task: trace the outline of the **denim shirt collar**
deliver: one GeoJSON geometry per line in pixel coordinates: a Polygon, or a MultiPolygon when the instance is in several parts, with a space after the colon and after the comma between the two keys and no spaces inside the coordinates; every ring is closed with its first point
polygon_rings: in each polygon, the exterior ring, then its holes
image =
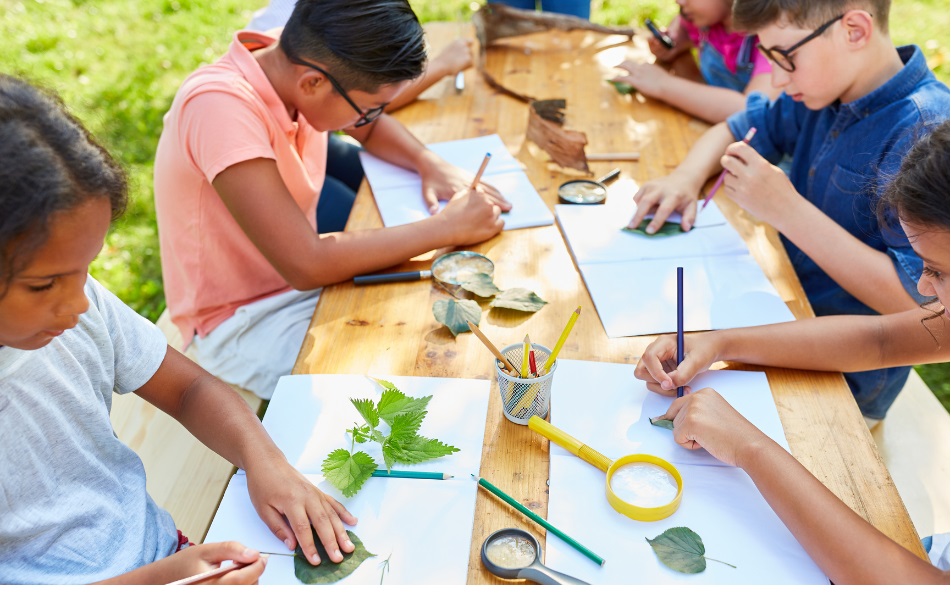
{"type": "Polygon", "coordinates": [[[848,110],[858,119],[866,117],[880,109],[902,98],[909,96],[922,79],[930,72],[923,54],[917,46],[910,45],[897,48],[899,56],[904,64],[903,68],[884,84],[868,94],[850,103],[840,105],[838,110],[848,110]]]}

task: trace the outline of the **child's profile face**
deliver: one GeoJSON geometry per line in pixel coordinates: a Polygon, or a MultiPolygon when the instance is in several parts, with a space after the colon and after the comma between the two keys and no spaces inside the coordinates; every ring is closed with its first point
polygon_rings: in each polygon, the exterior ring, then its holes
{"type": "MultiPolygon", "coordinates": [[[[319,131],[333,131],[349,129],[363,116],[338,92],[325,80],[314,87],[302,82],[300,93],[294,103],[297,109],[312,127],[319,131]]],[[[357,90],[349,90],[346,95],[364,113],[393,101],[411,82],[405,81],[400,83],[383,85],[374,93],[357,90]]]]}
{"type": "MultiPolygon", "coordinates": [[[[841,21],[831,24],[830,29],[799,47],[789,57],[796,69],[790,73],[774,63],[771,72],[771,81],[773,86],[783,91],[795,101],[802,102],[811,110],[820,110],[840,99],[847,101],[844,97],[847,93],[850,82],[854,76],[843,59],[844,52],[836,43],[835,35],[841,21]]],[[[767,26],[757,32],[761,45],[766,48],[783,50],[791,48],[811,34],[814,29],[805,29],[781,21],[767,26]]]]}
{"type": "MultiPolygon", "coordinates": [[[[901,221],[901,225],[915,252],[922,258],[924,265],[923,272],[918,283],[918,292],[925,296],[937,296],[941,305],[947,308],[949,300],[948,276],[949,268],[949,250],[951,250],[951,242],[948,229],[936,228],[923,228],[901,221]]],[[[942,314],[945,319],[949,319],[949,314],[946,308],[942,314]]]]}
{"type": "Polygon", "coordinates": [[[49,238],[30,258],[25,268],[16,274],[0,299],[0,345],[25,350],[34,350],[44,347],[54,338],[77,324],[80,315],[89,308],[84,289],[89,265],[99,253],[111,220],[111,205],[107,199],[93,198],[70,210],[54,214],[49,222],[49,238]]]}
{"type": "Polygon", "coordinates": [[[732,2],[725,0],[677,0],[680,10],[681,17],[698,27],[709,27],[725,21],[731,16],[732,2]]]}

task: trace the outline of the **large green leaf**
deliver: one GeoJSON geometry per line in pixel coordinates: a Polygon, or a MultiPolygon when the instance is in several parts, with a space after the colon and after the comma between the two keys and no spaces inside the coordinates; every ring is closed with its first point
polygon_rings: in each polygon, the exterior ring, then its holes
{"type": "Polygon", "coordinates": [[[345,449],[340,448],[331,452],[324,461],[322,465],[322,471],[326,478],[347,497],[351,497],[356,494],[378,466],[371,456],[362,451],[352,454],[345,449]]]}
{"type": "Polygon", "coordinates": [[[462,288],[474,294],[484,298],[494,296],[502,291],[494,284],[492,275],[485,273],[475,273],[461,283],[462,288]]]}
{"type": "Polygon", "coordinates": [[[346,532],[356,548],[350,553],[343,553],[343,560],[339,563],[332,562],[323,546],[317,538],[316,532],[312,529],[316,543],[317,552],[320,557],[320,564],[316,566],[311,565],[304,556],[300,546],[296,548],[294,562],[295,574],[298,579],[305,584],[332,584],[350,575],[367,559],[376,556],[367,550],[363,543],[355,533],[349,530],[346,532]]]}
{"type": "Polygon", "coordinates": [[[383,447],[385,460],[405,464],[414,464],[458,452],[458,448],[446,444],[436,439],[431,439],[417,435],[410,439],[402,440],[389,439],[383,447]]]}
{"type": "Polygon", "coordinates": [[[706,567],[706,560],[710,559],[735,568],[735,566],[710,558],[706,558],[704,545],[699,535],[687,527],[675,527],[666,530],[660,535],[653,539],[646,539],[662,563],[676,571],[689,574],[703,572],[706,567]]]}
{"type": "Polygon", "coordinates": [[[373,401],[369,399],[351,399],[351,402],[357,410],[369,425],[374,428],[378,426],[380,418],[373,401]]]}
{"type": "Polygon", "coordinates": [[[674,424],[672,420],[660,418],[655,419],[649,417],[650,424],[658,427],[663,428],[670,430],[674,430],[674,424]]]}
{"type": "Polygon", "coordinates": [[[495,297],[489,305],[493,308],[503,308],[527,312],[537,312],[548,302],[544,300],[532,291],[522,288],[512,288],[504,291],[495,297]]]}
{"type": "Polygon", "coordinates": [[[388,438],[392,440],[399,441],[409,440],[415,437],[427,412],[425,411],[417,411],[398,415],[393,419],[391,425],[391,431],[388,438]]]}
{"type": "Polygon", "coordinates": [[[436,321],[447,326],[454,336],[464,332],[470,331],[467,320],[478,325],[481,319],[481,308],[478,303],[472,300],[437,300],[433,305],[432,310],[436,321]]]}
{"type": "Polygon", "coordinates": [[[667,237],[685,233],[681,228],[680,223],[676,223],[668,221],[661,225],[660,229],[654,233],[647,233],[646,228],[651,219],[644,219],[636,228],[624,227],[623,231],[653,238],[667,237]]]}
{"type": "Polygon", "coordinates": [[[424,412],[432,396],[428,396],[420,398],[416,398],[408,396],[399,390],[394,388],[385,390],[382,394],[377,408],[381,419],[392,426],[396,417],[405,414],[409,414],[419,412],[424,412]]]}

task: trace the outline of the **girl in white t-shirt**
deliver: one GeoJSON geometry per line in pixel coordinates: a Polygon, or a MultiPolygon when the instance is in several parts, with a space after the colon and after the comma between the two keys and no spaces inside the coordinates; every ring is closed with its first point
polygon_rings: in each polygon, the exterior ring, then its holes
{"type": "Polygon", "coordinates": [[[334,562],[354,548],[343,527],[357,521],[343,506],[314,487],[286,461],[245,402],[228,387],[167,345],[162,334],[87,275],[88,266],[101,249],[109,224],[125,208],[127,187],[123,171],[59,102],[18,79],[0,74],[0,440],[0,584],[166,583],[208,571],[227,559],[244,565],[209,582],[255,583],[263,571],[268,557],[234,542],[192,546],[177,532],[169,514],[154,503],[145,489],[145,473],[138,457],[114,436],[109,417],[113,392],[134,392],[175,418],[206,445],[246,472],[252,500],[263,520],[291,551],[299,544],[312,563],[319,562],[311,526],[334,562]]]}

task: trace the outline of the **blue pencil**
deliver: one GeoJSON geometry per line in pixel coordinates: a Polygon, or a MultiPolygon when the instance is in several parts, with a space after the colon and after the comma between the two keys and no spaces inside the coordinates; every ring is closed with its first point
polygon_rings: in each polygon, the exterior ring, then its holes
{"type": "MultiPolygon", "coordinates": [[[[684,310],[683,289],[683,267],[677,267],[677,360],[678,368],[684,357],[684,329],[683,314],[684,310]]],[[[677,397],[682,397],[684,393],[684,386],[679,386],[677,390],[677,397]]]]}

